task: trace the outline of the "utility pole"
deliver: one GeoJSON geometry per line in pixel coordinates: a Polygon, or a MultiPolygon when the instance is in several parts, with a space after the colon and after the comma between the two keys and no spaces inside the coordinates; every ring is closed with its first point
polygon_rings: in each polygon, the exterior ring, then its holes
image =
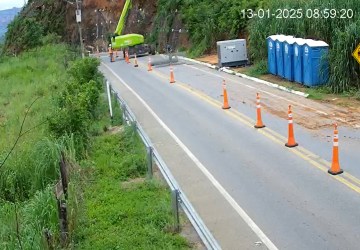
{"type": "Polygon", "coordinates": [[[79,7],[79,0],[76,0],[76,19],[79,31],[80,40],[80,44],[82,57],[83,58],[85,57],[84,52],[84,48],[82,35],[81,22],[81,9],[79,7]]]}
{"type": "Polygon", "coordinates": [[[99,9],[97,9],[96,11],[95,9],[96,17],[96,49],[98,54],[99,50],[99,43],[98,45],[99,37],[99,29],[98,25],[99,19],[98,21],[99,17],[99,9]]]}

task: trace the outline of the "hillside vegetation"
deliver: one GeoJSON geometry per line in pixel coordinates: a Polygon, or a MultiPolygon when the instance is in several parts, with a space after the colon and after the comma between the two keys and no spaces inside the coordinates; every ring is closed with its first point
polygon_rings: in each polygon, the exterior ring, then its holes
{"type": "MultiPolygon", "coordinates": [[[[246,38],[246,28],[249,21],[241,17],[241,9],[254,9],[262,4],[262,0],[239,1],[237,0],[221,0],[217,1],[203,0],[158,0],[158,6],[150,41],[154,42],[163,39],[165,33],[169,42],[171,42],[172,30],[177,16],[179,16],[182,24],[181,27],[183,32],[187,32],[187,35],[190,42],[190,52],[192,56],[198,56],[206,52],[210,52],[215,46],[217,41],[227,39],[232,39],[240,37],[246,38]]],[[[180,48],[183,45],[179,44],[180,48]]]]}
{"type": "Polygon", "coordinates": [[[17,54],[22,51],[26,50],[48,43],[49,41],[54,42],[58,42],[63,41],[62,36],[65,36],[66,24],[66,1],[48,0],[29,0],[26,6],[22,10],[8,26],[8,29],[5,35],[4,49],[4,53],[9,54],[17,54]]]}
{"type": "MultiPolygon", "coordinates": [[[[145,180],[146,164],[145,148],[133,129],[119,129],[118,133],[106,133],[110,125],[106,96],[103,90],[103,79],[97,68],[99,64],[98,59],[90,58],[75,61],[76,55],[65,45],[50,45],[26,52],[15,58],[5,58],[0,65],[0,75],[2,90],[0,94],[0,179],[0,249],[58,249],[62,246],[71,249],[102,249],[131,248],[134,244],[144,249],[151,243],[154,249],[187,249],[191,247],[185,239],[172,232],[173,217],[171,211],[170,194],[166,186],[155,180],[149,181],[145,180]],[[63,152],[69,167],[69,187],[67,203],[68,241],[61,243],[58,208],[54,192],[54,188],[59,179],[59,161],[63,152]],[[135,183],[131,184],[134,177],[135,183]],[[140,182],[135,181],[140,178],[140,182]]],[[[114,98],[113,109],[115,114],[112,125],[122,125],[121,112],[114,98]]]]}

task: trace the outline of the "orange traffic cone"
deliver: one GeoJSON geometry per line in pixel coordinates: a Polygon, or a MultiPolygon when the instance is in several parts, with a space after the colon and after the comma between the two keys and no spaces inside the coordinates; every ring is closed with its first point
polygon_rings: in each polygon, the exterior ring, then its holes
{"type": "Polygon", "coordinates": [[[135,53],[134,66],[134,67],[138,67],[137,57],[135,53]]]}
{"type": "Polygon", "coordinates": [[[172,66],[170,66],[170,83],[175,83],[176,82],[174,76],[174,74],[172,66]]]}
{"type": "Polygon", "coordinates": [[[130,64],[129,56],[128,52],[124,52],[126,53],[125,56],[126,54],[125,59],[125,60],[127,64],[130,64]]]}
{"type": "Polygon", "coordinates": [[[284,145],[287,147],[295,147],[299,145],[295,141],[293,126],[293,120],[291,108],[291,105],[289,105],[288,110],[288,142],[284,145]]]}
{"type": "Polygon", "coordinates": [[[229,106],[227,92],[225,80],[223,80],[223,86],[222,84],[223,89],[223,93],[224,103],[222,107],[222,109],[230,109],[231,107],[229,106]]]}
{"type": "Polygon", "coordinates": [[[265,126],[262,121],[261,110],[260,100],[260,96],[258,92],[257,94],[256,99],[257,116],[257,120],[255,125],[253,126],[256,128],[264,128],[265,126]]]}
{"type": "Polygon", "coordinates": [[[328,171],[329,174],[336,175],[343,173],[343,171],[340,167],[339,160],[339,156],[338,141],[339,137],[338,136],[337,124],[334,124],[334,128],[333,147],[333,152],[332,163],[331,167],[328,171]]]}
{"type": "Polygon", "coordinates": [[[148,65],[148,70],[149,72],[153,70],[152,69],[151,59],[149,56],[148,65]]]}

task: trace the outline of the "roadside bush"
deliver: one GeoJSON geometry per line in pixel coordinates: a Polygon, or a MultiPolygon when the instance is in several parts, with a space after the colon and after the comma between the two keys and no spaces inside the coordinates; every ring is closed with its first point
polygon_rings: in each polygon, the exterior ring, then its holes
{"type": "Polygon", "coordinates": [[[77,157],[81,157],[85,152],[88,144],[90,127],[96,117],[96,111],[99,98],[102,87],[101,83],[102,77],[97,68],[99,64],[99,60],[92,58],[87,58],[75,61],[68,70],[68,74],[72,77],[65,83],[65,89],[56,100],[56,107],[49,120],[49,128],[53,135],[58,138],[72,134],[74,137],[77,157]]]}
{"type": "Polygon", "coordinates": [[[78,60],[74,61],[70,68],[69,67],[68,72],[73,79],[79,84],[82,85],[87,83],[91,80],[97,81],[96,82],[96,87],[99,89],[103,88],[102,87],[102,76],[100,72],[98,71],[98,67],[101,63],[96,58],[92,58],[88,57],[81,60],[78,60]]]}

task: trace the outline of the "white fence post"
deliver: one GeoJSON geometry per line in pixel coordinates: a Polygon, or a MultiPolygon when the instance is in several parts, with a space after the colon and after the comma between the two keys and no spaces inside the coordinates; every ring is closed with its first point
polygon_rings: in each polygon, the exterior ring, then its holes
{"type": "Polygon", "coordinates": [[[108,81],[106,81],[107,88],[108,100],[109,104],[109,108],[111,120],[113,119],[112,103],[111,102],[111,94],[110,85],[108,81]]]}

